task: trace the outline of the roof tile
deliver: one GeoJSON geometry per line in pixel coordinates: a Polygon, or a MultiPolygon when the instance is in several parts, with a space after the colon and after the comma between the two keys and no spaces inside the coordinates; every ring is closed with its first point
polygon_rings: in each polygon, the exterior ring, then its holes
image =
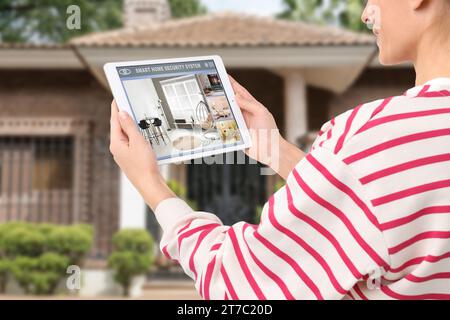
{"type": "Polygon", "coordinates": [[[340,45],[374,45],[374,37],[367,34],[358,33],[327,26],[321,26],[252,15],[225,12],[187,18],[170,20],[162,23],[148,25],[144,25],[134,28],[126,28],[105,32],[95,33],[73,39],[70,43],[77,46],[100,47],[216,47],[293,46],[340,45]]]}

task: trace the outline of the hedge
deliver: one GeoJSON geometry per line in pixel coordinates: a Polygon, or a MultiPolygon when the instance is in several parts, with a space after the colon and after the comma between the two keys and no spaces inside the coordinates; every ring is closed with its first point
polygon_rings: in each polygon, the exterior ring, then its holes
{"type": "Polygon", "coordinates": [[[23,222],[11,222],[0,225],[0,292],[4,292],[9,277],[14,278],[26,294],[53,294],[63,278],[67,276],[66,270],[69,265],[79,265],[92,246],[93,238],[93,227],[86,225],[72,225],[68,226],[47,224],[35,224],[23,222]]]}

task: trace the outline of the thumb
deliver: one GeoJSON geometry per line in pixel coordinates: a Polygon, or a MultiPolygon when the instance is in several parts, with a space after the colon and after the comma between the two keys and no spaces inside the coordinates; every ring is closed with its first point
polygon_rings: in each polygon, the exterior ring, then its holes
{"type": "Polygon", "coordinates": [[[127,135],[130,140],[135,139],[139,136],[140,136],[140,133],[134,121],[128,113],[124,111],[120,111],[119,114],[119,121],[123,132],[127,135]]]}

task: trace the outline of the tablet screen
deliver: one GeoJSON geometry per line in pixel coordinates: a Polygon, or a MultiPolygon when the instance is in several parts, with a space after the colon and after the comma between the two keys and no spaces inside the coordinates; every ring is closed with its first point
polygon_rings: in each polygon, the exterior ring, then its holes
{"type": "Polygon", "coordinates": [[[240,129],[234,115],[215,64],[214,59],[202,61],[122,67],[116,67],[125,91],[134,117],[142,133],[152,146],[159,160],[182,156],[244,144],[240,129]]]}

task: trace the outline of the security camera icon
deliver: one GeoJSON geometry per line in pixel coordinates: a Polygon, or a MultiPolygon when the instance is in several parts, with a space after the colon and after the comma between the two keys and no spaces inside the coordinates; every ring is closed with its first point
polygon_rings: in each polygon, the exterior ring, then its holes
{"type": "Polygon", "coordinates": [[[118,71],[120,75],[125,76],[127,76],[131,74],[131,70],[126,68],[122,68],[124,69],[119,69],[119,71],[118,71]]]}

